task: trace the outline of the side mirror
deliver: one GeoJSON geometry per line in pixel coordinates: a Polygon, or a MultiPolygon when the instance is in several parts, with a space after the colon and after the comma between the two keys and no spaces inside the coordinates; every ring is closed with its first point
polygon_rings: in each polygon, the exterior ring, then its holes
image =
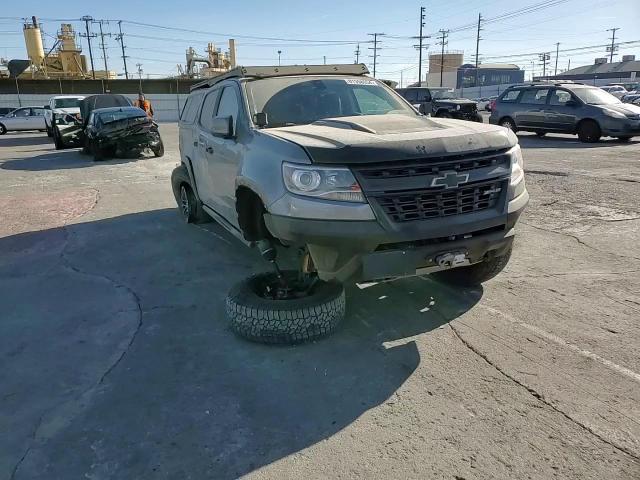
{"type": "Polygon", "coordinates": [[[226,116],[224,117],[214,117],[212,121],[211,128],[213,134],[225,138],[231,138],[234,136],[233,121],[233,116],[226,116]]]}
{"type": "Polygon", "coordinates": [[[572,99],[565,103],[565,106],[570,107],[578,107],[579,105],[577,101],[572,99]]]}
{"type": "Polygon", "coordinates": [[[268,124],[268,118],[267,113],[263,112],[259,112],[259,113],[254,114],[254,124],[260,128],[266,127],[268,124]]]}

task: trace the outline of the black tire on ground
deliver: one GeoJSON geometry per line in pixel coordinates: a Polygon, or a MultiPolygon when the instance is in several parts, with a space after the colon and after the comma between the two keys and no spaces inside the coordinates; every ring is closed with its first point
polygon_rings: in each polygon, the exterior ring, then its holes
{"type": "Polygon", "coordinates": [[[578,133],[579,140],[585,143],[595,143],[599,141],[601,137],[601,130],[597,122],[593,120],[583,120],[578,126],[577,134],[578,133]]]}
{"type": "Polygon", "coordinates": [[[46,132],[48,137],[53,137],[53,133],[51,127],[47,126],[46,128],[46,132]]]}
{"type": "Polygon", "coordinates": [[[484,123],[484,120],[481,114],[479,113],[473,117],[473,121],[476,122],[480,123],[484,123]]]}
{"type": "Polygon", "coordinates": [[[162,157],[164,154],[164,146],[162,140],[160,140],[159,144],[155,147],[152,150],[154,154],[155,157],[162,157]]]}
{"type": "Polygon", "coordinates": [[[56,150],[60,150],[64,148],[64,146],[60,139],[59,134],[56,129],[53,129],[53,133],[54,145],[56,150]]]}
{"type": "Polygon", "coordinates": [[[90,143],[90,150],[93,154],[93,160],[96,161],[100,161],[104,160],[106,152],[102,149],[93,143],[90,143]]]}
{"type": "Polygon", "coordinates": [[[197,199],[190,183],[190,178],[184,164],[173,170],[171,179],[173,192],[181,215],[187,223],[206,223],[212,220],[210,216],[203,210],[201,202],[197,199]]]}
{"type": "Polygon", "coordinates": [[[632,137],[628,136],[624,136],[622,137],[618,137],[618,141],[623,142],[621,143],[626,143],[630,141],[632,137]]]}
{"type": "Polygon", "coordinates": [[[546,132],[536,132],[536,135],[540,138],[542,138],[546,136],[546,132]]]}
{"type": "MultiPolygon", "coordinates": [[[[256,293],[259,285],[269,276],[273,276],[273,273],[262,273],[244,280],[235,285],[228,294],[226,301],[226,311],[230,321],[230,327],[237,334],[251,341],[273,344],[296,344],[315,340],[331,334],[343,319],[345,314],[345,295],[344,288],[341,283],[317,281],[312,294],[306,297],[287,300],[273,300],[264,298],[256,293]]],[[[285,272],[285,274],[295,274],[295,272],[285,272]]]]}
{"type": "Polygon", "coordinates": [[[438,281],[455,286],[470,287],[477,286],[499,274],[508,263],[512,252],[511,247],[510,249],[502,255],[492,257],[480,263],[464,267],[460,267],[449,270],[433,273],[432,276],[438,281]]]}
{"type": "Polygon", "coordinates": [[[4,135],[7,131],[6,127],[2,124],[0,124],[0,135],[4,135]]]}
{"type": "Polygon", "coordinates": [[[514,132],[516,132],[516,125],[513,119],[509,117],[504,117],[499,121],[499,125],[505,128],[507,128],[513,131],[514,132]]]}
{"type": "Polygon", "coordinates": [[[439,118],[452,118],[452,115],[448,112],[445,110],[441,110],[437,112],[435,116],[439,118]]]}

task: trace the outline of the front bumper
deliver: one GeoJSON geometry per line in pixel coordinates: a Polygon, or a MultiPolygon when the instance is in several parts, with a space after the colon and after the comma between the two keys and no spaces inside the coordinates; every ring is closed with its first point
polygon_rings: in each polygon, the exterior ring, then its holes
{"type": "Polygon", "coordinates": [[[306,219],[270,214],[264,214],[265,223],[270,232],[285,244],[309,247],[321,277],[329,278],[350,276],[359,270],[359,279],[367,280],[414,275],[440,269],[435,259],[438,255],[449,252],[464,252],[470,264],[480,261],[488,254],[499,254],[509,248],[513,240],[515,224],[529,201],[529,196],[526,190],[523,194],[508,203],[499,211],[495,209],[421,221],[407,222],[390,228],[376,220],[348,221],[306,219]],[[322,258],[331,260],[320,265],[313,252],[322,253],[322,258]]]}
{"type": "Polygon", "coordinates": [[[640,136],[640,119],[636,120],[632,119],[615,119],[607,117],[606,120],[601,123],[602,134],[606,136],[640,136]]]}

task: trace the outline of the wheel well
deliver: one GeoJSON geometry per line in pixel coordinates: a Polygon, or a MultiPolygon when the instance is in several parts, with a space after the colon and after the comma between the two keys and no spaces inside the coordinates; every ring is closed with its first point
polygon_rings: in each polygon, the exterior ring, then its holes
{"type": "Polygon", "coordinates": [[[257,241],[271,236],[266,227],[263,216],[266,210],[262,201],[258,195],[248,187],[241,186],[236,191],[236,209],[238,216],[238,222],[244,237],[248,241],[257,241]]]}
{"type": "Polygon", "coordinates": [[[596,125],[599,129],[601,128],[598,122],[595,120],[591,118],[584,118],[586,119],[582,119],[577,123],[576,128],[576,130],[580,130],[579,129],[583,124],[591,122],[591,123],[595,123],[596,125]]]}

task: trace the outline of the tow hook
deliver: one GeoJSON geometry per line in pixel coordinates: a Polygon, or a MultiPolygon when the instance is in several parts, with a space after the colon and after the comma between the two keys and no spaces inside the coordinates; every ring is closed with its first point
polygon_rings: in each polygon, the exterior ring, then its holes
{"type": "Polygon", "coordinates": [[[463,265],[468,265],[469,261],[465,253],[461,252],[448,252],[435,257],[435,261],[440,267],[445,268],[451,268],[463,265]]]}

